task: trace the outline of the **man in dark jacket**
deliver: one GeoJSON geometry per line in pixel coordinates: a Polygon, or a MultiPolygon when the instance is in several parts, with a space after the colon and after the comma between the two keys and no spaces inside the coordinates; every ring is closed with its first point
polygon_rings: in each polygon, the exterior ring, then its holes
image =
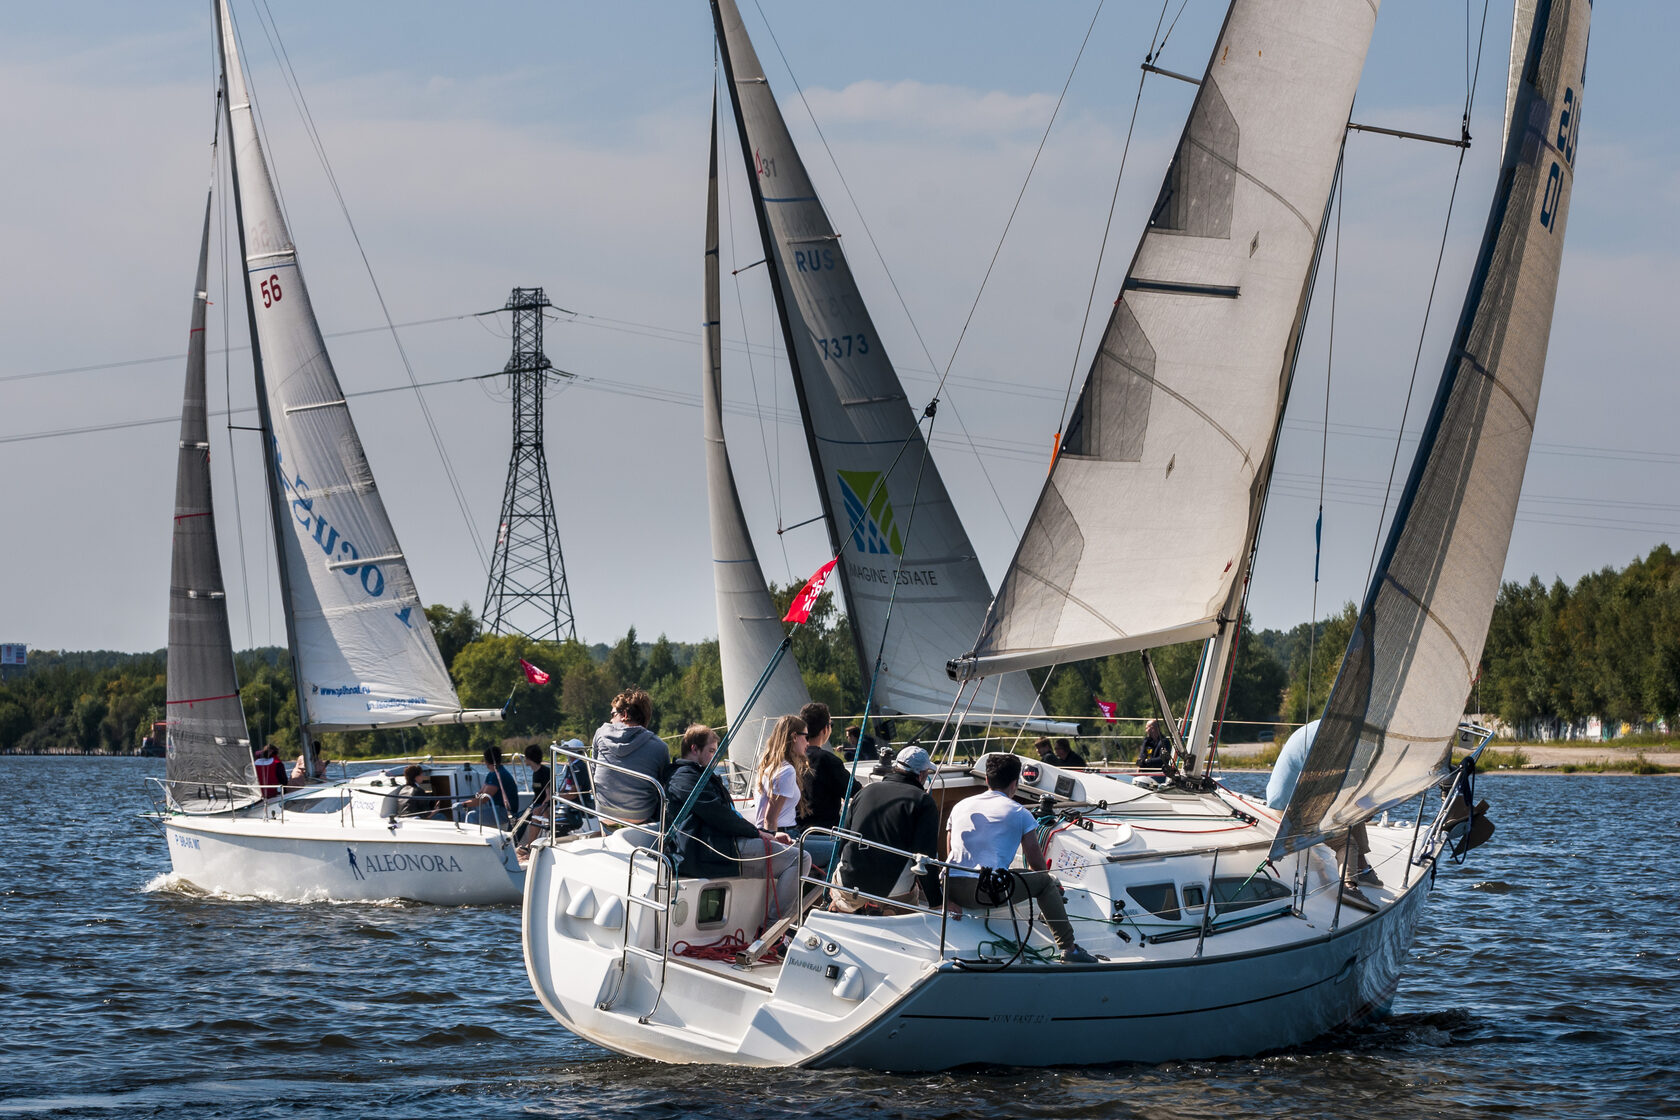
{"type": "MultiPolygon", "coordinates": [[[[936,769],[925,749],[909,746],[895,756],[890,772],[878,781],[862,786],[855,794],[843,827],[869,841],[937,858],[939,811],[932,797],[924,789],[925,782],[936,769]]],[[[926,873],[912,879],[910,861],[902,856],[848,841],[840,852],[837,885],[830,894],[837,909],[859,910],[864,900],[842,888],[847,887],[867,894],[913,902],[915,881],[919,881],[930,906],[938,909],[944,901],[937,868],[929,867],[926,873]]]]}
{"type": "Polygon", "coordinates": [[[678,833],[679,874],[688,877],[726,877],[763,874],[760,862],[768,858],[776,886],[778,913],[788,913],[797,902],[799,887],[798,849],[790,847],[787,834],[763,832],[736,811],[720,777],[714,772],[699,780],[718,749],[718,737],[709,727],[694,724],[682,736],[681,755],[667,776],[667,820],[673,822],[697,787],[700,791],[678,833]],[[738,860],[753,860],[752,866],[744,869],[738,860]]]}

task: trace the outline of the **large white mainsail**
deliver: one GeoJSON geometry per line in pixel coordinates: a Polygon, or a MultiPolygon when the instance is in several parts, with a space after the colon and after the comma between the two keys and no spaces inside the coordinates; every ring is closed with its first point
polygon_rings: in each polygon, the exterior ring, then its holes
{"type": "Polygon", "coordinates": [[[963,678],[1101,656],[1211,636],[1236,614],[1272,464],[1325,214],[1353,99],[1377,14],[1372,0],[1236,1],[1227,14],[1177,149],[1038,502],[976,646],[950,670],[963,678]]]}
{"type": "Polygon", "coordinates": [[[281,510],[278,545],[301,702],[309,733],[495,717],[495,713],[463,713],[378,492],[313,311],[258,136],[226,0],[217,0],[217,28],[227,92],[236,206],[239,216],[259,399],[273,440],[267,456],[272,499],[281,510]]]}
{"type": "Polygon", "coordinates": [[[765,581],[747,525],[732,470],[723,427],[718,197],[718,142],[714,102],[707,205],[704,288],[702,399],[708,502],[719,637],[719,651],[727,719],[735,732],[731,744],[731,759],[738,771],[752,772],[762,742],[777,717],[798,711],[811,700],[791,650],[783,657],[749,713],[742,710],[786,633],[765,581]]]}
{"type": "Polygon", "coordinates": [[[1590,11],[1589,0],[1538,0],[1528,41],[1512,45],[1523,61],[1497,190],[1473,277],[1431,412],[1383,553],[1307,760],[1276,835],[1273,858],[1332,836],[1425,788],[1440,775],[1479,665],[1508,547],[1528,456],[1554,309],[1584,85],[1590,11]]]}
{"type": "Polygon", "coordinates": [[[211,206],[208,199],[194,291],[179,442],[172,552],[166,687],[166,792],[174,805],[223,807],[255,799],[257,784],[236,672],[212,505],[207,413],[205,342],[208,256],[211,206]]]}
{"type": "MultiPolygon", "coordinates": [[[[883,712],[945,717],[958,691],[941,670],[950,650],[967,648],[980,628],[992,592],[856,285],[843,249],[795,148],[733,0],[713,0],[716,27],[783,329],[820,495],[866,681],[885,638],[881,669],[874,682],[874,707],[883,712]]],[[[1031,683],[1017,674],[983,690],[980,707],[1018,716],[1038,711],[1031,683]]]]}

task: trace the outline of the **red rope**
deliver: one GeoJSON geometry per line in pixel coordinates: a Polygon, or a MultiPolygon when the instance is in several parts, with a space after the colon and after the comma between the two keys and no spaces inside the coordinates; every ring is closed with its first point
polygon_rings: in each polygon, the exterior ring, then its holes
{"type": "MultiPolygon", "coordinates": [[[[751,944],[742,930],[738,929],[731,934],[727,934],[713,942],[697,945],[684,941],[675,942],[670,950],[673,954],[691,959],[726,962],[733,962],[737,954],[746,951],[751,944]]],[[[780,955],[779,950],[770,950],[761,960],[765,963],[779,963],[780,955]]]]}

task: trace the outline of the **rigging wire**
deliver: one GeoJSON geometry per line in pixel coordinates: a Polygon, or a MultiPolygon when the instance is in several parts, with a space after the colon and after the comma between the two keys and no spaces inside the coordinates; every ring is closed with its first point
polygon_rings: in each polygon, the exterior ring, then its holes
{"type": "MultiPolygon", "coordinates": [[[[1421,325],[1413,365],[1400,421],[1400,438],[1396,439],[1383,501],[1373,538],[1373,543],[1366,580],[1368,586],[1374,572],[1375,562],[1383,537],[1382,528],[1386,519],[1411,401],[1415,390],[1422,352],[1439,280],[1458,190],[1468,148],[1460,147],[1437,258],[1421,325]]],[[[1481,37],[1476,50],[1474,67],[1468,79],[1461,128],[1465,139],[1469,138],[1469,126],[1485,37],[1488,0],[1484,0],[1481,37]]],[[[1466,0],[1466,56],[1469,57],[1468,42],[1470,0],[1466,0]]]]}
{"type": "Polygon", "coordinates": [[[1308,619],[1309,654],[1305,682],[1303,724],[1309,721],[1311,716],[1318,617],[1317,609],[1322,551],[1325,483],[1327,471],[1327,453],[1333,368],[1334,338],[1339,280],[1339,255],[1342,215],[1345,204],[1345,165],[1346,135],[1344,131],[1342,144],[1343,155],[1336,185],[1336,223],[1332,259],[1332,271],[1326,366],[1326,379],[1321,446],[1317,519],[1315,525],[1315,558],[1311,607],[1308,619]]]}
{"type": "Polygon", "coordinates": [[[487,575],[490,567],[489,559],[474,527],[464,488],[444,445],[439,427],[420,389],[408,354],[390,314],[385,297],[353,220],[285,47],[267,0],[260,0],[262,13],[267,15],[267,23],[259,16],[259,20],[281,67],[281,72],[304,124],[306,133],[315,152],[360,256],[387,327],[408,378],[415,391],[414,396],[423,416],[467,531],[466,535],[487,575]]]}

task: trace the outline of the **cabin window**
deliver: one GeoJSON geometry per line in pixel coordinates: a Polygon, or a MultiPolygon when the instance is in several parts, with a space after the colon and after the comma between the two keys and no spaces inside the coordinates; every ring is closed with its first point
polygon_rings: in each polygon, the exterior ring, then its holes
{"type": "Polygon", "coordinates": [[[1287,898],[1291,895],[1290,888],[1272,879],[1258,876],[1251,879],[1240,877],[1216,878],[1213,883],[1213,896],[1217,907],[1222,913],[1255,906],[1265,902],[1287,898]]]}
{"type": "Polygon", "coordinates": [[[1193,909],[1201,908],[1205,902],[1205,891],[1201,885],[1185,886],[1182,893],[1184,908],[1193,909]]]}
{"type": "Polygon", "coordinates": [[[1176,887],[1171,883],[1154,884],[1129,886],[1125,890],[1133,900],[1157,917],[1167,920],[1177,920],[1181,917],[1176,887]]]}
{"type": "Polygon", "coordinates": [[[696,925],[700,928],[723,925],[727,919],[727,902],[728,888],[724,885],[713,885],[703,889],[700,893],[696,909],[696,925]]]}

